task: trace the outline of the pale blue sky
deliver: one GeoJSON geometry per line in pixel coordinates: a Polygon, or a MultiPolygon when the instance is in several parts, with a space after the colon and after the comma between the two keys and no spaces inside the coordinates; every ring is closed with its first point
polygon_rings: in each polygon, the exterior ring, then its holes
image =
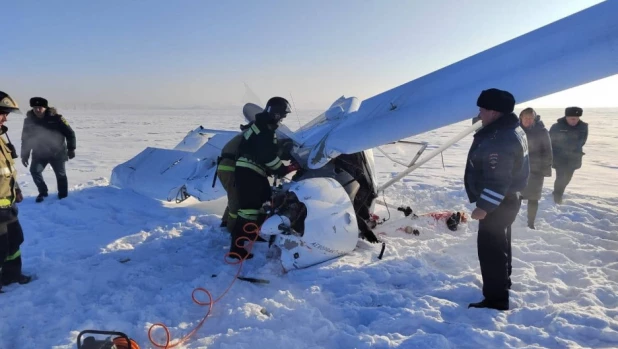
{"type": "MultiPolygon", "coordinates": [[[[238,105],[242,100],[245,82],[264,101],[273,95],[292,96],[299,108],[325,108],[341,94],[365,99],[600,2],[589,0],[468,0],[398,0],[354,1],[350,0],[224,1],[51,0],[45,1],[18,0],[3,4],[3,35],[0,57],[1,89],[9,93],[25,104],[31,96],[42,95],[57,103],[123,103],[177,106],[186,105],[238,105]]],[[[618,100],[612,96],[618,88],[618,76],[610,78],[536,101],[536,107],[572,105],[593,106],[618,106],[618,100]]]]}

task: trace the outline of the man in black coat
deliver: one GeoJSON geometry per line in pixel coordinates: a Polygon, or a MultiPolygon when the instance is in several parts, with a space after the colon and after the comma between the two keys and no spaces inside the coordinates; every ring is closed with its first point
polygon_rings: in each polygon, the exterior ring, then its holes
{"type": "Polygon", "coordinates": [[[529,174],[528,147],[526,135],[519,125],[519,120],[513,112],[515,100],[511,93],[494,88],[482,91],[477,101],[483,126],[475,135],[467,159],[464,181],[467,194],[471,203],[477,204],[470,218],[479,220],[479,227],[477,241],[478,254],[483,282],[483,301],[476,303],[471,303],[468,307],[508,310],[511,267],[511,226],[517,215],[521,204],[519,192],[526,187],[529,174]]]}
{"type": "Polygon", "coordinates": [[[574,172],[582,166],[583,148],[587,140],[588,134],[588,124],[579,119],[583,114],[583,110],[578,107],[569,107],[565,109],[565,117],[559,118],[549,131],[551,139],[553,154],[553,167],[556,171],[556,177],[553,194],[554,200],[557,204],[561,204],[563,195],[566,188],[573,176],[574,172]]]}
{"type": "Polygon", "coordinates": [[[530,175],[528,180],[528,184],[522,193],[522,199],[528,200],[528,228],[535,229],[534,223],[538,209],[538,203],[541,197],[544,181],[544,177],[551,177],[552,173],[552,148],[549,133],[540,118],[532,108],[526,108],[520,114],[520,125],[526,134],[529,148],[530,175]]]}
{"type": "Polygon", "coordinates": [[[42,202],[48,195],[48,189],[42,174],[46,166],[51,165],[57,179],[58,195],[60,199],[67,197],[68,193],[68,180],[66,175],[65,162],[75,157],[76,141],[75,134],[68,122],[62,115],[58,114],[56,108],[50,108],[46,99],[39,97],[32,97],[29,104],[33,109],[28,112],[23,124],[21,154],[22,164],[27,167],[30,155],[32,151],[32,162],[29,170],[39,193],[35,202],[42,202]]]}

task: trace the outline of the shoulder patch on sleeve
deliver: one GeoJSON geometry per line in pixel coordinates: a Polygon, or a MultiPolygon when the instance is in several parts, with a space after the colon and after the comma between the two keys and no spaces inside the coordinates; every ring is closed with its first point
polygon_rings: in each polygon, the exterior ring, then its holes
{"type": "Polygon", "coordinates": [[[67,120],[62,116],[61,115],[60,119],[65,125],[70,126],[67,120]]]}
{"type": "Polygon", "coordinates": [[[489,164],[491,169],[495,169],[498,163],[498,153],[490,153],[489,156],[489,160],[488,158],[489,164]]]}

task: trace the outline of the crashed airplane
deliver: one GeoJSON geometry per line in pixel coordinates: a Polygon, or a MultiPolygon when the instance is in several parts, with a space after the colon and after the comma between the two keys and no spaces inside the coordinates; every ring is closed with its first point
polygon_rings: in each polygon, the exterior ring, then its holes
{"type": "MultiPolygon", "coordinates": [[[[355,201],[360,190],[369,190],[371,211],[380,202],[376,198],[378,194],[453,144],[481,127],[480,122],[475,123],[447,142],[419,159],[426,143],[410,163],[406,164],[407,169],[385,183],[377,183],[372,152],[383,146],[422,133],[473,118],[478,112],[475,101],[481,91],[493,87],[507,90],[514,95],[518,104],[618,74],[618,23],[615,19],[618,9],[618,1],[613,0],[601,3],[363,101],[353,97],[340,97],[323,113],[294,132],[282,124],[277,131],[278,138],[292,144],[290,155],[303,167],[289,180],[283,181],[274,191],[273,206],[268,208],[269,216],[260,228],[260,234],[280,250],[280,258],[285,270],[304,268],[350,253],[356,246],[359,235],[359,223],[356,218],[355,201]],[[345,155],[355,155],[360,173],[355,174],[336,163],[345,155]],[[361,132],[364,137],[353,137],[361,132]]],[[[201,126],[190,132],[174,149],[147,148],[135,157],[113,169],[111,184],[157,199],[180,202],[189,197],[202,201],[216,200],[227,195],[216,177],[217,159],[224,145],[239,132],[206,129],[201,126]]],[[[248,122],[263,108],[254,104],[246,104],[243,111],[248,122]]]]}

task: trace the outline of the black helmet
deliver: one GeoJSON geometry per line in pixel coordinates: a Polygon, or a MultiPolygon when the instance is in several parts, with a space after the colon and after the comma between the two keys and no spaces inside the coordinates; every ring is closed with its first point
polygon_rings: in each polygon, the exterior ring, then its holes
{"type": "Polygon", "coordinates": [[[268,113],[271,118],[272,123],[278,123],[281,119],[285,118],[288,113],[291,113],[291,108],[289,102],[285,99],[281,97],[273,97],[269,99],[264,110],[264,111],[268,113]]]}
{"type": "Polygon", "coordinates": [[[11,97],[7,94],[1,91],[0,92],[0,111],[3,112],[11,113],[12,112],[16,113],[20,113],[20,111],[17,102],[11,97]]]}

